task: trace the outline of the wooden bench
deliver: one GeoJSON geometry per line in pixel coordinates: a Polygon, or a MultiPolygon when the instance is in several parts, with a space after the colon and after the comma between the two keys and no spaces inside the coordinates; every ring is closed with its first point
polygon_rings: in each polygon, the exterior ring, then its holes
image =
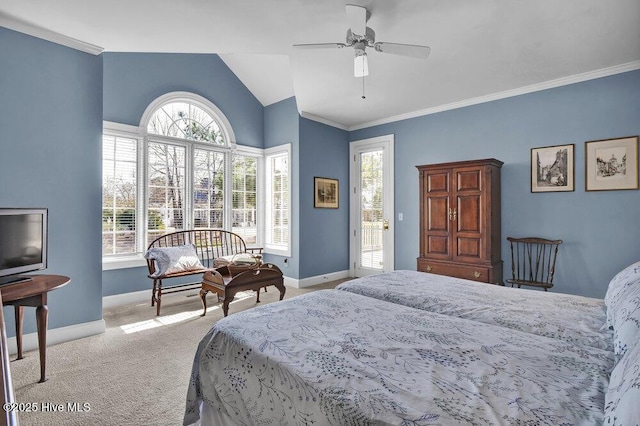
{"type": "Polygon", "coordinates": [[[156,268],[155,261],[147,258],[148,272],[148,277],[153,280],[153,286],[151,300],[151,306],[156,306],[157,315],[160,315],[162,295],[201,288],[202,274],[215,269],[217,259],[228,258],[241,253],[250,253],[261,258],[263,248],[248,248],[241,236],[235,233],[218,229],[197,229],[172,232],[158,237],[149,244],[148,250],[153,248],[174,247],[191,244],[195,246],[197,256],[204,267],[200,269],[155,276],[156,268]],[[164,284],[165,280],[189,276],[198,276],[196,281],[185,283],[169,285],[164,284]]]}

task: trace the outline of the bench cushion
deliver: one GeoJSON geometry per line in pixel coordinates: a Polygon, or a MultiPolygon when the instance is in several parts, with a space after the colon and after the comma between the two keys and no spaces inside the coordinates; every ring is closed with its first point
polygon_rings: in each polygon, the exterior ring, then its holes
{"type": "Polygon", "coordinates": [[[154,261],[155,265],[155,270],[151,277],[155,278],[183,272],[200,270],[205,269],[198,256],[194,244],[186,244],[181,246],[152,248],[147,251],[145,257],[154,261]]]}

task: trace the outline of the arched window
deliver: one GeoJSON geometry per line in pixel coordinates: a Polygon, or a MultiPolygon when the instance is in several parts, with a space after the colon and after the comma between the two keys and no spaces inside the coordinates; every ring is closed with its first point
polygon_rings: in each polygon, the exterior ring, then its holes
{"type": "Polygon", "coordinates": [[[209,142],[213,144],[222,146],[226,145],[225,137],[220,126],[214,117],[195,104],[187,101],[171,101],[157,108],[150,118],[147,125],[147,133],[203,142],[209,142]]]}
{"type": "Polygon", "coordinates": [[[148,106],[141,119],[141,126],[148,134],[208,143],[222,147],[226,146],[233,148],[235,144],[235,137],[229,121],[219,108],[205,98],[189,92],[172,92],[159,97],[148,106]]]}
{"type": "Polygon", "coordinates": [[[235,145],[234,133],[225,115],[210,101],[200,96],[185,92],[174,92],[159,97],[148,106],[141,119],[139,128],[113,123],[105,125],[103,157],[103,253],[105,257],[144,253],[148,244],[158,236],[178,230],[200,228],[219,228],[228,229],[241,235],[247,244],[257,245],[261,242],[258,183],[263,161],[263,150],[235,145]]]}

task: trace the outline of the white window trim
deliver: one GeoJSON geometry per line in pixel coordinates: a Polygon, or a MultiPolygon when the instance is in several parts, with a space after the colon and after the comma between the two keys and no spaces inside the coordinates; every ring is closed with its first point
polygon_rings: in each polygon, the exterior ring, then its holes
{"type": "MultiPolygon", "coordinates": [[[[227,147],[234,149],[236,145],[235,135],[229,121],[223,112],[214,104],[206,98],[190,92],[177,91],[168,93],[157,98],[148,105],[141,118],[139,128],[142,135],[147,135],[147,126],[149,121],[158,108],[167,103],[183,101],[188,103],[192,103],[212,115],[215,120],[221,125],[221,130],[223,133],[225,142],[227,147]]],[[[158,135],[165,139],[170,137],[158,135]]]]}
{"type": "MultiPolygon", "coordinates": [[[[255,158],[257,161],[257,181],[256,196],[257,216],[256,221],[257,229],[256,244],[251,247],[265,247],[265,208],[257,208],[265,204],[265,187],[264,183],[266,174],[265,171],[265,150],[258,148],[240,145],[236,145],[231,154],[236,154],[255,158]]],[[[233,184],[232,179],[229,179],[229,194],[231,194],[233,189],[233,184]]],[[[230,175],[232,174],[232,161],[229,161],[230,175]]],[[[232,197],[228,197],[230,203],[232,203],[232,197]]],[[[228,210],[232,211],[232,204],[228,210]]]]}
{"type": "MultiPolygon", "coordinates": [[[[136,174],[138,178],[137,189],[144,188],[144,177],[141,171],[141,166],[144,161],[143,140],[139,127],[125,124],[107,121],[103,121],[103,135],[108,135],[137,140],[137,167],[136,174]]],[[[146,265],[146,260],[143,255],[144,249],[141,247],[142,243],[138,237],[137,242],[136,253],[106,256],[102,256],[102,270],[108,270],[137,267],[146,265]]],[[[136,229],[142,229],[139,227],[144,225],[144,217],[140,213],[141,209],[140,207],[144,201],[144,195],[141,191],[137,191],[136,204],[136,229]]]]}
{"type": "MultiPolygon", "coordinates": [[[[139,230],[145,229],[147,213],[146,194],[146,180],[147,168],[146,151],[149,140],[160,142],[167,142],[183,145],[185,140],[177,138],[168,138],[164,141],[162,137],[158,138],[154,137],[159,135],[146,135],[146,128],[107,121],[103,121],[103,134],[124,137],[137,140],[138,150],[138,165],[137,169],[138,183],[136,226],[139,230]]],[[[256,158],[258,167],[257,174],[258,178],[257,197],[257,206],[263,206],[265,198],[265,150],[253,147],[234,144],[231,148],[195,142],[196,144],[215,151],[248,156],[256,158]]],[[[107,256],[102,256],[102,271],[146,266],[146,260],[143,255],[146,250],[144,235],[140,235],[137,242],[136,253],[107,256]]],[[[258,230],[256,246],[264,248],[265,213],[263,208],[259,208],[257,222],[258,230]]],[[[228,179],[225,185],[226,194],[231,194],[233,184],[232,179],[228,179]]],[[[231,211],[232,197],[225,197],[229,204],[225,206],[225,211],[231,211]]],[[[186,223],[192,223],[192,212],[187,208],[186,223]]],[[[228,170],[224,171],[231,177],[231,161],[227,161],[228,170]]],[[[231,215],[226,214],[224,220],[230,220],[231,215]]],[[[187,157],[190,166],[190,153],[187,157]]]]}
{"type": "Polygon", "coordinates": [[[274,147],[264,149],[265,165],[265,171],[263,180],[265,187],[265,199],[266,201],[264,210],[265,218],[265,225],[263,229],[265,234],[264,245],[265,253],[287,257],[291,257],[292,236],[291,232],[292,226],[292,171],[291,144],[289,143],[274,147]],[[281,245],[269,244],[266,239],[266,227],[270,225],[271,209],[271,205],[268,201],[270,197],[271,178],[269,164],[269,157],[283,154],[286,153],[288,159],[287,163],[288,169],[287,184],[287,188],[289,199],[287,213],[288,218],[287,225],[287,246],[285,250],[281,245]]]}

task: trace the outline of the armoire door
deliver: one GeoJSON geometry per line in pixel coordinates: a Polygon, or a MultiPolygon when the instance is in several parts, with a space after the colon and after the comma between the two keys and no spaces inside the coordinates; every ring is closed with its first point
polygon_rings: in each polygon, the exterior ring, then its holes
{"type": "Polygon", "coordinates": [[[422,184],[424,197],[424,216],[423,221],[426,226],[423,243],[424,254],[433,259],[451,260],[452,256],[452,245],[453,241],[451,231],[451,216],[452,209],[451,202],[452,198],[451,185],[451,170],[438,170],[440,171],[424,172],[422,184]]]}
{"type": "Polygon", "coordinates": [[[453,169],[454,187],[453,222],[455,226],[453,232],[453,261],[478,263],[485,260],[484,246],[485,231],[483,227],[485,210],[483,193],[484,167],[471,167],[467,168],[453,169]]]}

